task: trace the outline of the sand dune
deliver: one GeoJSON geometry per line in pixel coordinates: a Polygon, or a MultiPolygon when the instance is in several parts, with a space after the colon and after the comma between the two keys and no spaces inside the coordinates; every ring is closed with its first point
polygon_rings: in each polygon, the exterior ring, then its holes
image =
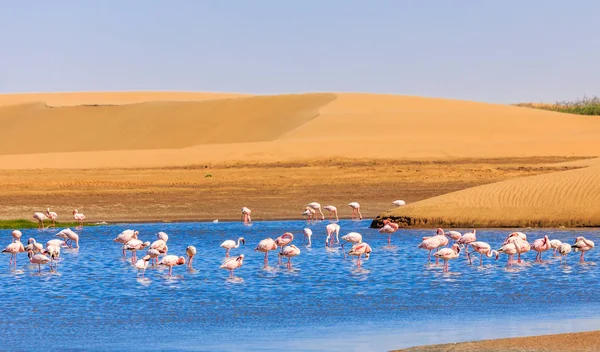
{"type": "Polygon", "coordinates": [[[375,226],[382,218],[390,218],[407,225],[433,226],[441,224],[449,226],[468,227],[472,226],[503,227],[552,226],[600,226],[600,166],[545,174],[509,180],[471,188],[438,196],[384,212],[373,221],[375,226]]]}

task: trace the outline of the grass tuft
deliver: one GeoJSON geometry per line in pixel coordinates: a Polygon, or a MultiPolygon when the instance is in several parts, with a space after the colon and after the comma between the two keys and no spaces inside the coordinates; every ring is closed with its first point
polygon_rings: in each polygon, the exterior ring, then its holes
{"type": "Polygon", "coordinates": [[[516,106],[540,109],[572,114],[600,116],[600,98],[596,96],[593,97],[587,97],[574,101],[560,101],[553,104],[544,104],[526,103],[516,104],[516,106]]]}
{"type": "MultiPolygon", "coordinates": [[[[0,220],[0,229],[18,229],[37,228],[39,223],[25,219],[17,219],[13,220],[0,220]]],[[[75,222],[60,222],[56,221],[56,228],[60,228],[75,227],[79,226],[79,223],[75,222]]],[[[89,223],[85,223],[84,226],[98,226],[95,224],[89,223]]],[[[44,221],[45,226],[49,226],[47,225],[51,223],[44,221]]]]}

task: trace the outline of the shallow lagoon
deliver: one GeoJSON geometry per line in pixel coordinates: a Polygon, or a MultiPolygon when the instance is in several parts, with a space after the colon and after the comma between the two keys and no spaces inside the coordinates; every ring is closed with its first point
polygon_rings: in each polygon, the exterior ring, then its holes
{"type": "MultiPolygon", "coordinates": [[[[0,323],[2,345],[24,350],[37,349],[32,336],[43,338],[43,348],[60,349],[68,348],[106,351],[130,349],[159,350],[253,350],[334,351],[385,350],[422,344],[600,329],[600,271],[599,248],[586,253],[587,264],[579,264],[579,253],[571,253],[565,267],[549,252],[544,253],[545,264],[532,263],[536,253],[525,254],[526,265],[506,269],[507,256],[494,263],[490,258],[484,258],[484,268],[478,268],[478,258],[471,267],[463,255],[450,263],[450,273],[444,274],[441,266],[427,265],[427,252],[416,248],[423,235],[431,235],[435,230],[399,230],[392,238],[393,249],[386,249],[387,237],[368,227],[371,221],[340,221],[342,235],[352,231],[360,232],[373,249],[372,257],[358,270],[351,258],[344,259],[341,250],[329,251],[324,248],[326,222],[307,225],[306,221],[259,222],[248,226],[238,223],[178,223],[126,224],[79,228],[81,250],[64,249],[57,273],[49,273],[47,266],[38,275],[36,267],[30,266],[24,254],[19,255],[17,271],[8,268],[8,255],[2,256],[4,267],[0,272],[3,319],[0,323]],[[145,279],[138,279],[133,265],[121,258],[120,245],[111,241],[121,231],[128,228],[140,230],[140,239],[153,241],[155,232],[164,231],[169,234],[169,254],[183,255],[188,244],[198,248],[192,272],[182,266],[173,268],[174,278],[167,277],[167,268],[148,269],[145,279]],[[293,271],[278,265],[273,251],[270,256],[271,269],[263,270],[263,254],[252,250],[260,239],[280,236],[285,230],[294,233],[302,255],[293,259],[293,271]],[[228,271],[219,269],[225,251],[218,245],[226,239],[234,239],[244,236],[247,244],[231,252],[245,255],[244,266],[235,272],[236,279],[228,281],[228,271]],[[307,248],[301,244],[303,227],[313,228],[313,247],[307,248]]],[[[575,236],[582,235],[600,244],[600,231],[593,229],[533,230],[524,230],[530,242],[544,234],[573,244],[575,236]]],[[[478,238],[497,249],[510,229],[478,229],[478,238]]],[[[23,241],[32,236],[44,243],[60,229],[47,231],[23,230],[23,241]]],[[[11,239],[9,230],[1,230],[0,236],[7,245],[11,239]]]]}

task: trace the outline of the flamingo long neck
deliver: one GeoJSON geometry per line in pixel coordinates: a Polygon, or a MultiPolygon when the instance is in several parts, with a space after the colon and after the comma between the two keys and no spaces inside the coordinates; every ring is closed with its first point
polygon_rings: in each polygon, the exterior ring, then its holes
{"type": "Polygon", "coordinates": [[[336,221],[339,221],[339,216],[338,218],[337,210],[334,211],[334,212],[336,219],[336,221]]]}
{"type": "Polygon", "coordinates": [[[233,248],[239,248],[240,244],[241,238],[238,238],[236,246],[233,248]]]}

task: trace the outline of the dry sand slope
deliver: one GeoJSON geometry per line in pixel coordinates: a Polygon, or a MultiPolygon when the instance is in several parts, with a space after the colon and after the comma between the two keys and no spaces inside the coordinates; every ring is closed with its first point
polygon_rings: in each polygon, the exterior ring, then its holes
{"type": "Polygon", "coordinates": [[[475,187],[427,199],[382,213],[374,220],[373,225],[377,226],[383,218],[389,218],[406,225],[429,226],[442,225],[464,227],[484,227],[507,226],[514,227],[537,226],[600,226],[600,165],[585,168],[520,178],[475,187]]]}
{"type": "Polygon", "coordinates": [[[133,93],[89,93],[64,93],[52,95],[0,95],[0,167],[5,169],[54,168],[154,167],[241,161],[260,163],[274,161],[342,157],[420,160],[462,158],[548,156],[600,156],[600,119],[595,117],[568,115],[545,111],[509,106],[450,100],[388,95],[356,94],[312,94],[269,96],[237,96],[184,93],[133,93]],[[101,104],[133,104],[113,106],[101,104]]]}

